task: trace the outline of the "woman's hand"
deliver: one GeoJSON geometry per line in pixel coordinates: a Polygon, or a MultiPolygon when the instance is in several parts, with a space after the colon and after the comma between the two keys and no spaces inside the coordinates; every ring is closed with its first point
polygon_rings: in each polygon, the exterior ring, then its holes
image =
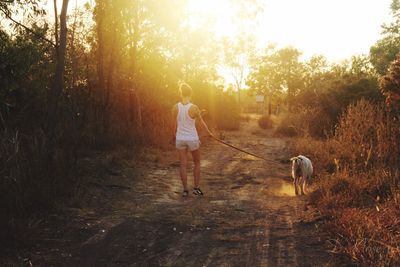
{"type": "Polygon", "coordinates": [[[170,137],[172,138],[170,140],[171,144],[175,144],[176,140],[176,136],[174,135],[170,137]]]}

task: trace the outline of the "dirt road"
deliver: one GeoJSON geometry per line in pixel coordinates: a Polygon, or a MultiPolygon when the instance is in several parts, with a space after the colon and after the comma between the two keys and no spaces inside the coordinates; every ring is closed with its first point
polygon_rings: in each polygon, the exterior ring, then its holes
{"type": "MultiPolygon", "coordinates": [[[[304,197],[294,197],[290,174],[290,166],[286,160],[291,156],[286,141],[261,131],[254,120],[244,123],[241,131],[225,133],[225,141],[266,157],[282,162],[277,165],[262,161],[212,141],[204,142],[202,154],[202,188],[205,193],[204,197],[191,196],[182,199],[177,159],[174,151],[159,151],[157,155],[149,156],[149,160],[132,168],[118,167],[104,176],[100,183],[93,183],[93,187],[98,187],[87,206],[69,209],[68,213],[40,223],[41,232],[32,238],[35,244],[30,252],[22,253],[20,260],[36,266],[329,266],[330,256],[324,249],[325,240],[316,233],[317,224],[311,219],[314,215],[306,206],[304,197]]],[[[189,185],[193,182],[190,174],[189,185]]]]}

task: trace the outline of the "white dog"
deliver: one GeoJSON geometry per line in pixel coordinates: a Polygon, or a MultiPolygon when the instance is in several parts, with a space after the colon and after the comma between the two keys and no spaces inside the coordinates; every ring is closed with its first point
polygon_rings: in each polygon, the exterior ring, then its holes
{"type": "Polygon", "coordinates": [[[311,161],[306,157],[302,155],[299,155],[299,156],[291,158],[292,166],[292,176],[294,180],[295,194],[298,195],[298,186],[300,186],[301,194],[302,195],[304,195],[305,191],[306,184],[311,178],[313,171],[313,167],[311,161]]]}

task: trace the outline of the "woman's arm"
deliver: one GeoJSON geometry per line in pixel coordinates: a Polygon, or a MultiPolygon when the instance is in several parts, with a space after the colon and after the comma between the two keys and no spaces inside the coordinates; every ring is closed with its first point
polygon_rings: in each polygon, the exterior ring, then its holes
{"type": "Polygon", "coordinates": [[[173,130],[172,134],[174,141],[176,137],[177,125],[177,120],[178,110],[177,105],[174,105],[171,111],[173,124],[173,130]]]}
{"type": "Polygon", "coordinates": [[[196,105],[193,105],[193,112],[194,118],[199,120],[202,125],[207,132],[209,136],[214,136],[212,132],[211,132],[209,128],[203,119],[201,115],[201,111],[199,109],[196,105]]]}

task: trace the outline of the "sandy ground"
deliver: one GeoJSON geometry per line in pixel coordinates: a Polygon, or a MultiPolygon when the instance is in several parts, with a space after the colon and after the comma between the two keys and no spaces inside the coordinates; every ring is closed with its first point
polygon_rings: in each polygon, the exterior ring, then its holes
{"type": "MultiPolygon", "coordinates": [[[[192,195],[186,198],[181,197],[181,185],[178,174],[177,156],[172,147],[170,151],[153,151],[139,163],[116,164],[111,171],[99,172],[97,180],[88,184],[82,191],[87,202],[72,208],[68,208],[47,217],[33,222],[35,230],[25,248],[16,252],[18,264],[28,266],[334,266],[332,255],[327,252],[326,237],[319,232],[318,214],[306,204],[306,197],[295,197],[288,160],[291,156],[286,139],[273,137],[270,133],[259,129],[254,118],[244,123],[241,131],[225,132],[225,141],[254,153],[276,160],[277,164],[266,162],[227,147],[211,140],[204,140],[202,150],[202,189],[205,194],[202,198],[192,195]]],[[[189,171],[189,186],[194,183],[189,171]]]]}

